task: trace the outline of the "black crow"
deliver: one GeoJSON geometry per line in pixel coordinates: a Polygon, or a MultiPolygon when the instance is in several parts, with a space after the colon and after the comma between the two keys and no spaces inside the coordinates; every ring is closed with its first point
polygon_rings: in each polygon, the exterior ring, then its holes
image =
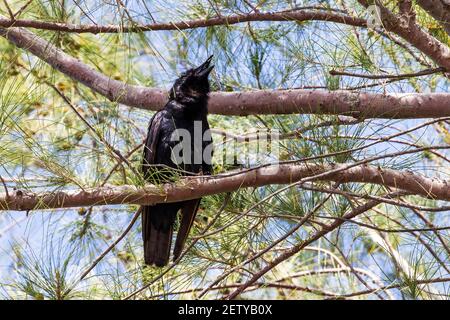
{"type": "MultiPolygon", "coordinates": [[[[162,171],[168,167],[177,169],[181,175],[196,174],[210,175],[212,171],[211,161],[212,151],[211,145],[212,141],[207,120],[207,112],[208,94],[210,90],[208,76],[214,66],[210,65],[212,56],[197,68],[186,70],[175,82],[169,93],[169,100],[165,107],[154,115],[150,121],[144,151],[142,170],[146,180],[162,171]],[[188,133],[191,137],[185,138],[184,133],[188,133]],[[183,139],[177,140],[180,135],[183,139]]],[[[144,256],[145,264],[161,267],[167,265],[169,258],[174,224],[180,208],[182,215],[174,249],[174,260],[179,257],[196,215],[201,199],[196,199],[172,203],[164,203],[142,207],[142,233],[144,244],[144,256]]]]}

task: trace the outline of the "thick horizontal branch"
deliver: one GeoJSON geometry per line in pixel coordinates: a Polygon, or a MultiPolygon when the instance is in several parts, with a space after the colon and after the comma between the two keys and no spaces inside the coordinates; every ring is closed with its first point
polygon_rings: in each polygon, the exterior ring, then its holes
{"type": "Polygon", "coordinates": [[[241,188],[256,187],[274,184],[286,184],[310,180],[318,180],[316,176],[320,175],[320,180],[325,181],[372,183],[401,189],[411,193],[434,199],[445,200],[450,200],[450,182],[426,177],[412,172],[387,169],[382,169],[376,166],[360,165],[350,167],[344,164],[325,165],[305,163],[307,164],[287,164],[267,166],[253,170],[249,170],[208,177],[191,177],[185,178],[176,183],[157,186],[153,185],[138,187],[128,185],[103,187],[85,190],[79,190],[61,191],[53,193],[32,193],[19,190],[8,196],[4,194],[0,196],[0,206],[2,210],[25,210],[74,207],[101,205],[128,204],[146,205],[158,203],[179,201],[193,199],[209,195],[235,191],[241,188]]]}
{"type": "MultiPolygon", "coordinates": [[[[260,90],[244,92],[216,92],[211,94],[209,106],[209,113],[227,115],[237,115],[244,116],[254,114],[292,114],[296,113],[313,114],[340,114],[352,116],[358,118],[428,118],[450,116],[450,93],[395,94],[385,95],[381,94],[359,93],[343,91],[307,90],[260,90]]],[[[40,37],[23,28],[14,28],[6,29],[0,28],[0,35],[4,37],[19,47],[35,55],[74,80],[78,81],[112,101],[118,102],[129,106],[152,110],[158,110],[164,106],[167,100],[167,95],[164,90],[130,85],[110,78],[72,57],[40,37]]]]}
{"type": "Polygon", "coordinates": [[[176,22],[143,24],[137,24],[128,26],[118,25],[76,24],[31,20],[18,19],[14,20],[3,17],[0,17],[0,27],[25,27],[39,29],[77,33],[124,33],[150,31],[171,30],[182,30],[214,26],[240,24],[239,23],[258,21],[278,21],[282,22],[289,21],[295,21],[299,22],[306,21],[324,21],[340,23],[348,25],[364,27],[367,26],[367,20],[336,12],[323,10],[295,10],[297,11],[267,12],[258,12],[225,16],[212,18],[176,22]]]}

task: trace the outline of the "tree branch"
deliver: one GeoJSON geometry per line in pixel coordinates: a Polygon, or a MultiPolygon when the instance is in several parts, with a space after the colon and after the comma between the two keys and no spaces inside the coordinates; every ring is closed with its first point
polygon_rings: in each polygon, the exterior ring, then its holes
{"type": "Polygon", "coordinates": [[[425,10],[438,22],[443,26],[445,31],[450,35],[450,3],[445,4],[442,0],[417,0],[417,4],[425,10]]]}
{"type": "MultiPolygon", "coordinates": [[[[268,264],[244,283],[225,298],[230,300],[234,299],[246,289],[257,281],[268,272],[303,249],[308,245],[319,239],[330,232],[334,230],[344,223],[344,221],[336,220],[331,224],[326,225],[319,230],[306,240],[300,242],[284,252],[275,258],[268,264]]],[[[370,200],[364,204],[354,208],[352,211],[343,216],[344,218],[349,219],[353,218],[371,209],[380,203],[375,200],[370,200]]],[[[393,196],[395,195],[391,194],[393,196]]]]}
{"type": "MultiPolygon", "coordinates": [[[[244,116],[254,114],[291,114],[295,113],[316,114],[340,114],[352,116],[358,118],[428,118],[446,116],[450,116],[450,93],[393,94],[388,95],[367,93],[359,93],[343,91],[307,90],[259,90],[244,92],[216,92],[211,94],[209,106],[209,111],[215,114],[244,116]]],[[[131,85],[112,79],[90,67],[59,49],[50,43],[24,28],[14,28],[6,29],[0,28],[0,35],[4,37],[19,47],[34,54],[57,70],[75,80],[80,82],[110,100],[134,107],[153,110],[160,110],[167,101],[167,95],[164,90],[131,85]]]]}
{"type": "Polygon", "coordinates": [[[441,72],[445,72],[445,69],[440,67],[440,68],[427,69],[423,70],[413,73],[393,75],[385,74],[384,76],[383,74],[379,75],[361,74],[346,72],[345,71],[331,70],[329,72],[330,75],[338,75],[354,77],[370,79],[396,79],[400,80],[401,79],[412,78],[422,76],[429,75],[441,72]]]}
{"type": "Polygon", "coordinates": [[[383,26],[386,30],[394,33],[400,36],[429,57],[437,64],[450,72],[450,48],[423,30],[414,20],[404,16],[397,16],[384,6],[377,0],[373,1],[363,0],[358,0],[359,3],[365,7],[369,7],[369,3],[375,2],[380,10],[380,14],[383,26]]]}
{"type": "MultiPolygon", "coordinates": [[[[374,293],[375,291],[379,291],[384,290],[396,288],[408,287],[408,283],[406,282],[404,283],[400,283],[382,286],[373,290],[366,290],[348,294],[342,294],[337,297],[338,298],[352,297],[374,293]]],[[[415,280],[415,285],[426,284],[444,282],[449,282],[450,278],[436,278],[432,279],[423,279],[415,280]]]]}
{"type": "Polygon", "coordinates": [[[442,200],[450,200],[450,181],[440,180],[423,176],[412,172],[387,169],[383,169],[377,166],[361,165],[354,166],[342,164],[326,165],[307,163],[303,164],[285,164],[268,166],[233,174],[228,173],[223,175],[183,178],[178,183],[159,185],[147,185],[143,188],[129,185],[101,187],[82,190],[74,190],[45,193],[33,193],[19,190],[7,197],[4,193],[0,195],[0,209],[5,210],[26,210],[75,207],[95,205],[134,204],[145,205],[194,199],[208,195],[235,191],[241,188],[258,187],[273,184],[286,184],[303,180],[349,182],[372,183],[400,189],[425,197],[442,200]]]}
{"type": "Polygon", "coordinates": [[[8,12],[10,17],[10,21],[13,22],[15,21],[15,17],[7,1],[5,0],[3,0],[3,2],[8,12]]]}
{"type": "MultiPolygon", "coordinates": [[[[85,278],[95,267],[120,241],[126,236],[133,226],[136,221],[139,217],[142,211],[141,207],[134,215],[129,223],[125,229],[113,243],[100,254],[81,275],[77,283],[85,278]]],[[[66,293],[68,293],[67,290],[66,293]]]]}
{"type": "Polygon", "coordinates": [[[295,11],[265,12],[256,12],[252,13],[231,15],[219,17],[176,22],[145,24],[137,24],[129,26],[115,25],[108,25],[86,24],[85,25],[23,19],[19,20],[14,20],[0,17],[0,27],[8,28],[11,27],[25,27],[39,29],[77,33],[126,33],[150,31],[171,30],[182,30],[225,25],[230,25],[255,21],[277,21],[281,22],[292,21],[302,22],[303,21],[322,21],[333,22],[362,27],[367,27],[367,22],[365,19],[354,17],[341,13],[331,11],[319,10],[299,10],[295,11]]]}

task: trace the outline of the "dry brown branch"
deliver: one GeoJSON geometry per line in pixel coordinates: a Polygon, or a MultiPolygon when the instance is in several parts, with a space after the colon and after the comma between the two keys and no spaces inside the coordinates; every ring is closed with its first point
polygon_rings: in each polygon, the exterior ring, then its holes
{"type": "Polygon", "coordinates": [[[3,210],[25,210],[76,207],[82,206],[116,204],[131,204],[146,205],[164,202],[172,202],[197,198],[208,195],[235,191],[241,188],[265,186],[271,184],[286,184],[298,181],[310,181],[314,180],[348,182],[372,183],[397,188],[426,197],[443,200],[450,200],[450,182],[426,177],[413,172],[388,169],[362,164],[321,164],[305,163],[303,164],[286,164],[267,166],[252,170],[230,174],[198,177],[188,177],[181,180],[177,183],[160,185],[148,185],[144,187],[139,187],[128,185],[103,187],[81,190],[74,190],[43,193],[35,193],[18,190],[8,198],[5,194],[0,195],[0,205],[3,210]]]}

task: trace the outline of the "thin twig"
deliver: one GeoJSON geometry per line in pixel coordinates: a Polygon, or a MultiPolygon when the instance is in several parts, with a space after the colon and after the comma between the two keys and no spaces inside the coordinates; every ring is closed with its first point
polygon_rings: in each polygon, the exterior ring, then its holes
{"type": "Polygon", "coordinates": [[[8,4],[7,0],[3,0],[3,2],[7,10],[11,20],[14,21],[16,20],[14,15],[11,9],[8,4]]]}
{"type": "Polygon", "coordinates": [[[2,183],[5,190],[6,198],[9,199],[9,194],[7,186],[5,181],[1,175],[0,174],[0,179],[2,183]]]}
{"type": "Polygon", "coordinates": [[[34,0],[28,0],[14,15],[15,18],[18,18],[23,12],[33,1],[34,0]]]}
{"type": "MultiPolygon", "coordinates": [[[[123,300],[128,300],[151,286],[153,284],[160,279],[178,264],[181,260],[194,246],[201,238],[195,238],[191,243],[180,255],[166,270],[156,277],[150,282],[146,284],[142,287],[136,290],[130,294],[126,296],[123,300]]],[[[201,232],[200,234],[205,234],[208,229],[216,222],[219,216],[226,207],[231,197],[231,193],[227,193],[223,203],[215,215],[215,216],[201,232]]]]}
{"type": "Polygon", "coordinates": [[[76,108],[64,94],[54,85],[51,83],[47,82],[45,83],[54,89],[57,93],[63,100],[74,112],[78,117],[79,119],[83,121],[88,128],[94,133],[94,135],[98,137],[101,142],[105,144],[108,149],[119,158],[119,162],[123,162],[127,164],[130,169],[138,176],[140,175],[126,158],[122,155],[120,151],[115,148],[108,142],[104,138],[80,113],[76,108]]]}
{"type": "MultiPolygon", "coordinates": [[[[413,213],[417,216],[431,228],[434,230],[436,230],[436,226],[420,212],[420,211],[415,208],[410,208],[413,213]]],[[[446,251],[449,256],[450,254],[450,249],[447,243],[438,232],[434,232],[434,233],[441,243],[443,247],[446,251]]]]}
{"type": "MultiPolygon", "coordinates": [[[[400,284],[395,284],[387,285],[380,287],[376,289],[368,290],[361,291],[348,294],[342,294],[335,298],[342,298],[353,297],[357,296],[370,294],[375,292],[378,291],[392,289],[406,287],[408,286],[408,284],[402,283],[400,284]]],[[[450,278],[434,278],[436,279],[432,279],[416,280],[413,282],[416,284],[427,284],[445,282],[449,282],[450,278]]]]}
{"type": "MultiPolygon", "coordinates": [[[[7,28],[12,26],[21,27],[27,27],[39,29],[77,33],[125,33],[151,31],[166,30],[182,30],[222,25],[229,25],[255,21],[278,21],[282,22],[291,21],[307,21],[312,20],[333,22],[358,26],[363,27],[367,27],[367,21],[364,19],[329,10],[318,10],[307,9],[302,10],[271,12],[254,12],[246,14],[237,14],[225,16],[219,16],[212,18],[187,21],[148,24],[116,25],[97,25],[83,10],[83,12],[94,24],[75,24],[55,22],[23,19],[17,20],[0,19],[0,26],[7,28]]],[[[82,10],[80,6],[75,2],[79,7],[82,10]]]]}
{"type": "MultiPolygon", "coordinates": [[[[219,277],[213,282],[204,290],[199,294],[199,298],[206,294],[210,288],[216,285],[227,277],[232,273],[265,254],[266,253],[278,244],[285,240],[307,222],[309,218],[315,214],[329,199],[331,195],[330,194],[317,204],[317,205],[301,218],[301,220],[286,233],[275,241],[265,248],[231,269],[226,273],[223,274],[219,277]]],[[[270,198],[279,193],[279,191],[276,191],[251,207],[242,214],[242,216],[251,211],[258,205],[262,204],[270,198]]],[[[335,183],[333,188],[336,188],[340,183],[335,183]]]]}
{"type": "Polygon", "coordinates": [[[333,70],[329,71],[330,75],[335,75],[333,76],[339,75],[355,77],[359,78],[374,79],[394,79],[398,80],[402,79],[411,78],[428,75],[447,71],[444,68],[440,67],[439,68],[427,69],[413,73],[394,75],[377,75],[363,74],[353,73],[342,71],[333,70]]]}
{"type": "MultiPolygon", "coordinates": [[[[324,228],[321,229],[312,236],[306,240],[301,242],[285,252],[276,258],[264,268],[258,272],[233,292],[228,295],[226,299],[234,299],[246,289],[279,264],[292,256],[300,251],[306,246],[320,238],[339,227],[343,222],[338,220],[324,228]]],[[[374,200],[370,200],[364,204],[355,208],[343,217],[350,219],[355,217],[371,209],[381,202],[374,200]]],[[[389,196],[394,197],[399,195],[399,193],[390,193],[389,196]]]]}
{"type": "Polygon", "coordinates": [[[80,277],[78,281],[80,281],[84,279],[95,267],[119,242],[127,235],[140,215],[143,208],[139,208],[128,225],[122,233],[105,251],[94,260],[91,264],[83,273],[80,277]]]}
{"type": "MultiPolygon", "coordinates": [[[[388,233],[399,233],[422,232],[436,231],[443,230],[449,230],[450,226],[443,227],[425,228],[413,228],[395,229],[391,229],[383,228],[372,225],[367,224],[362,222],[356,221],[352,219],[347,219],[339,217],[321,216],[316,216],[319,218],[328,219],[339,220],[367,228],[378,231],[388,233]]],[[[314,222],[313,218],[310,220],[314,222]]]]}

